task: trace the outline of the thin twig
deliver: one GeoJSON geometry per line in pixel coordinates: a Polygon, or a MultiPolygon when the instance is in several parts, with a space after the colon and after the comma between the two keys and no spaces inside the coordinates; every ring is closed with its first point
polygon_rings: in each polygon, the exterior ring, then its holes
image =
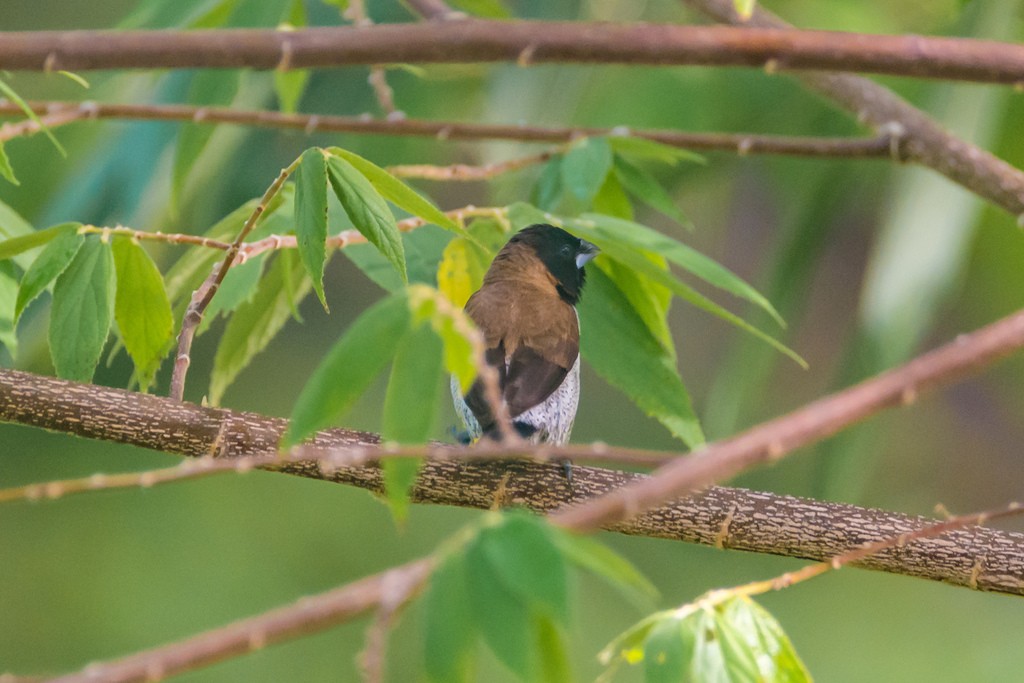
{"type": "Polygon", "coordinates": [[[73,109],[45,114],[37,120],[27,119],[17,122],[10,122],[0,125],[0,143],[7,142],[15,138],[31,136],[45,129],[52,128],[76,121],[81,118],[73,109]]]}
{"type": "Polygon", "coordinates": [[[391,593],[398,585],[411,598],[427,580],[433,567],[433,560],[426,557],[314,596],[304,597],[292,604],[215,629],[191,636],[175,643],[139,652],[120,659],[90,664],[80,671],[50,679],[51,683],[122,683],[155,681],[238,655],[261,649],[269,645],[318,631],[361,615],[392,599],[391,593]]]}
{"type": "Polygon", "coordinates": [[[185,378],[190,362],[190,350],[195,333],[202,320],[203,314],[234,262],[246,238],[255,226],[271,201],[300,162],[301,156],[281,171],[276,179],[267,189],[260,201],[242,227],[221,263],[194,293],[183,317],[173,369],[169,395],[176,400],[183,400],[185,378]]]}
{"type": "Polygon", "coordinates": [[[793,70],[855,71],[926,78],[1012,84],[1024,81],[1024,46],[976,39],[895,35],[874,35],[827,31],[668,24],[474,20],[412,24],[385,24],[363,27],[318,27],[284,31],[268,29],[50,31],[5,32],[0,43],[0,69],[45,71],[62,70],[204,68],[277,69],[286,54],[290,68],[329,67],[394,63],[558,63],[732,66],[793,70]]]}
{"type": "MultiPolygon", "coordinates": [[[[308,134],[319,131],[402,136],[432,137],[442,140],[504,140],[545,143],[565,143],[582,137],[608,135],[629,135],[687,149],[729,152],[742,155],[768,154],[817,158],[893,158],[893,136],[887,133],[871,138],[828,138],[764,135],[748,133],[689,133],[670,130],[633,130],[625,126],[605,128],[593,127],[554,127],[408,119],[385,120],[362,116],[337,116],[313,114],[288,114],[279,112],[182,105],[108,104],[89,102],[50,101],[28,103],[38,113],[59,112],[67,116],[66,122],[97,119],[172,120],[204,124],[227,124],[300,130],[308,134]]],[[[0,99],[0,114],[19,115],[22,110],[12,103],[0,99]]]]}
{"type": "MultiPolygon", "coordinates": [[[[388,83],[385,69],[381,64],[370,65],[368,82],[372,89],[379,105],[384,113],[390,116],[396,113],[393,90],[388,83]]],[[[344,17],[350,20],[358,27],[367,27],[372,26],[373,22],[366,11],[365,0],[350,0],[348,7],[343,13],[344,17]]]]}
{"type": "Polygon", "coordinates": [[[518,158],[505,161],[475,166],[462,164],[457,164],[446,166],[439,166],[422,164],[414,165],[402,165],[390,166],[387,170],[396,177],[425,179],[439,181],[475,181],[491,179],[497,176],[533,165],[545,163],[557,154],[561,152],[561,148],[518,158]]]}

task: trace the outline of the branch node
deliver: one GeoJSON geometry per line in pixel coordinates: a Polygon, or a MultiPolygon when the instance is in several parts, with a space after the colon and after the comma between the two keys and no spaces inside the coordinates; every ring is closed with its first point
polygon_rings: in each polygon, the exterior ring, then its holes
{"type": "Polygon", "coordinates": [[[200,107],[195,110],[193,117],[193,123],[200,123],[207,118],[208,113],[208,109],[205,107],[200,107]]]}
{"type": "Polygon", "coordinates": [[[281,55],[278,63],[275,68],[276,71],[282,72],[286,72],[290,70],[293,56],[293,47],[291,42],[286,35],[281,42],[281,55]]]}
{"type": "Polygon", "coordinates": [[[310,115],[304,128],[304,132],[306,135],[310,135],[315,132],[316,129],[320,122],[320,117],[317,115],[310,115]]]}
{"type": "Polygon", "coordinates": [[[740,140],[737,145],[737,154],[742,157],[743,156],[747,156],[753,148],[754,143],[752,139],[745,137],[740,140]]]}
{"type": "Polygon", "coordinates": [[[58,56],[56,52],[52,51],[47,54],[47,55],[44,61],[43,68],[44,73],[49,74],[58,69],[58,56]]]}
{"type": "Polygon", "coordinates": [[[764,65],[764,72],[768,75],[773,75],[778,73],[780,67],[780,63],[779,59],[775,58],[771,58],[766,61],[764,65]]]}
{"type": "Polygon", "coordinates": [[[714,541],[714,547],[720,549],[725,549],[728,545],[728,539],[731,525],[734,519],[735,513],[738,511],[736,506],[732,506],[723,519],[720,525],[714,541]]]}
{"type": "Polygon", "coordinates": [[[909,406],[914,404],[918,397],[918,391],[912,386],[908,386],[901,391],[900,398],[900,403],[904,406],[909,406]]]}
{"type": "Polygon", "coordinates": [[[516,61],[517,66],[525,68],[530,66],[531,64],[537,48],[536,44],[531,43],[524,48],[519,54],[516,61]]]}
{"type": "Polygon", "coordinates": [[[978,582],[984,567],[984,557],[977,557],[971,569],[968,579],[968,587],[974,590],[979,590],[978,582]]]}
{"type": "Polygon", "coordinates": [[[386,115],[385,120],[389,122],[399,122],[403,121],[407,119],[407,115],[404,111],[400,110],[393,110],[386,115]]]}

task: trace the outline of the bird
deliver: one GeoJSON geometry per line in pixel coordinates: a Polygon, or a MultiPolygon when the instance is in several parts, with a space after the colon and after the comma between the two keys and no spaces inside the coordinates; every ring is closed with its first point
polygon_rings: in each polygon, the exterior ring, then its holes
{"type": "MultiPolygon", "coordinates": [[[[534,224],[515,233],[497,254],[485,274],[480,288],[468,299],[464,310],[485,338],[485,361],[497,370],[501,397],[518,435],[534,443],[566,444],[570,437],[579,401],[580,347],[579,317],[576,309],[586,280],[585,266],[600,250],[593,244],[550,224],[534,224]]],[[[483,438],[501,441],[501,433],[479,377],[464,395],[454,377],[451,384],[454,407],[468,430],[461,439],[465,444],[483,438]]],[[[567,478],[572,471],[566,466],[567,478]]]]}

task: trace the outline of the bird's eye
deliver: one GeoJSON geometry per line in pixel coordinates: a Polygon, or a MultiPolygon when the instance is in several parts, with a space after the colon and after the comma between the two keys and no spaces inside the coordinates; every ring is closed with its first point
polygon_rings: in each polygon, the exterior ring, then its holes
{"type": "Polygon", "coordinates": [[[570,245],[563,245],[560,249],[560,255],[567,257],[572,257],[572,249],[570,245]]]}

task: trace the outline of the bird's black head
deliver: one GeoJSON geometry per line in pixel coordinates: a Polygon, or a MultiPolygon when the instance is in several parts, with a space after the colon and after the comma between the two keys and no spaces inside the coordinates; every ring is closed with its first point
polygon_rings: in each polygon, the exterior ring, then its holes
{"type": "Polygon", "coordinates": [[[546,224],[534,224],[520,231],[510,239],[510,244],[523,244],[532,248],[556,280],[559,295],[569,303],[575,305],[579,299],[585,280],[584,265],[598,254],[598,248],[591,243],[574,236],[562,229],[546,224]]]}

